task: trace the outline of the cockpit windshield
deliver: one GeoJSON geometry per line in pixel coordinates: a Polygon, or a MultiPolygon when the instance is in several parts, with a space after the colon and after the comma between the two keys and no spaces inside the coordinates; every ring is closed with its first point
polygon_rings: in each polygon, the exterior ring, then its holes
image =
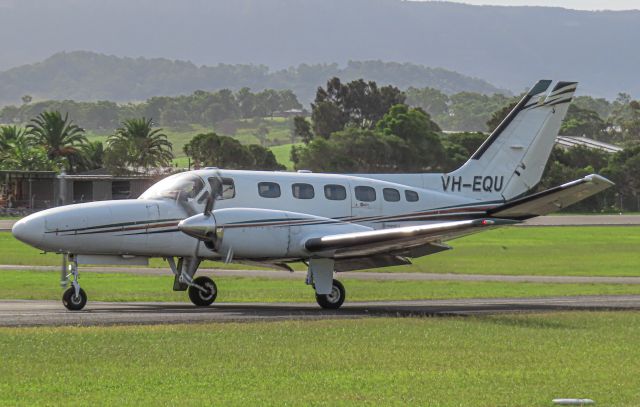
{"type": "Polygon", "coordinates": [[[155,184],[142,194],[139,199],[169,199],[183,201],[188,199],[197,197],[204,188],[204,183],[201,178],[192,174],[183,174],[185,173],[171,176],[155,184]]]}

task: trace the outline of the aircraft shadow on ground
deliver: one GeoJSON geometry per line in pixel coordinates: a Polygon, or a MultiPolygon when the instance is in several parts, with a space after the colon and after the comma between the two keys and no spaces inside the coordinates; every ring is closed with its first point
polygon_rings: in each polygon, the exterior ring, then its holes
{"type": "Polygon", "coordinates": [[[492,304],[449,306],[399,305],[387,305],[347,306],[339,310],[326,310],[310,306],[274,305],[237,305],[231,304],[215,305],[208,307],[195,307],[189,304],[180,305],[144,304],[114,308],[103,309],[99,306],[92,307],[88,311],[98,313],[108,313],[121,314],[125,313],[142,314],[232,314],[239,319],[246,318],[254,319],[262,317],[269,318],[290,318],[294,319],[298,317],[392,317],[404,318],[409,317],[437,317],[526,312],[579,311],[607,311],[640,310],[640,307],[630,306],[588,306],[549,304],[492,304]]]}

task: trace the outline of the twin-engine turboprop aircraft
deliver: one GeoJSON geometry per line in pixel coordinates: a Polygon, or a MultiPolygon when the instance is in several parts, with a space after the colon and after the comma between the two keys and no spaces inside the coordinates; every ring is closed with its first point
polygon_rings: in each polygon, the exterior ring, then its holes
{"type": "Polygon", "coordinates": [[[220,170],[208,169],[179,173],[156,183],[138,199],[96,202],[58,207],[33,214],[17,222],[13,228],[14,237],[39,249],[68,255],[71,286],[64,292],[63,303],[69,310],[81,310],[88,299],[78,280],[78,264],[111,264],[132,265],[147,264],[150,257],[165,257],[175,277],[173,290],[188,290],[191,301],[198,306],[212,305],[217,295],[217,286],[207,276],[193,277],[203,259],[255,262],[286,268],[288,263],[303,262],[308,266],[307,283],[314,287],[318,304],[325,308],[339,308],[345,299],[345,289],[333,274],[355,270],[409,264],[411,259],[450,249],[446,241],[466,235],[556,211],[608,188],[613,183],[595,174],[542,192],[524,196],[539,182],[577,83],[542,80],[533,87],[463,166],[449,174],[380,174],[354,175],[220,170]]]}

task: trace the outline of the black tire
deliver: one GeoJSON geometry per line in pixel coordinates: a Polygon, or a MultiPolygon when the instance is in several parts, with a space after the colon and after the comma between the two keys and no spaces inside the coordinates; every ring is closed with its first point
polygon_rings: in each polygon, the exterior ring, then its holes
{"type": "Polygon", "coordinates": [[[69,310],[74,311],[78,311],[84,308],[87,302],[87,296],[84,290],[80,288],[78,297],[75,294],[75,290],[73,286],[66,290],[63,294],[62,301],[64,306],[69,310]]]}
{"type": "Polygon", "coordinates": [[[214,281],[208,277],[203,276],[196,278],[193,282],[198,285],[207,289],[206,293],[191,285],[188,290],[189,297],[192,303],[197,306],[208,306],[212,304],[216,299],[217,295],[217,287],[214,281]]]}
{"type": "Polygon", "coordinates": [[[322,308],[327,309],[337,309],[341,307],[345,300],[346,296],[346,291],[343,285],[340,281],[334,279],[332,283],[332,294],[316,294],[316,301],[322,308]]]}

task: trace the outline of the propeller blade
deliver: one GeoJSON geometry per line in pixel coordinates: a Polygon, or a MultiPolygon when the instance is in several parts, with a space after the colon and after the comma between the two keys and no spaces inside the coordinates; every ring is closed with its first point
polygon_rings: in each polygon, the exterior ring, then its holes
{"type": "Polygon", "coordinates": [[[215,201],[213,194],[209,194],[209,197],[208,195],[204,210],[204,215],[209,216],[211,215],[214,205],[215,201]]]}
{"type": "Polygon", "coordinates": [[[215,206],[215,200],[222,198],[223,190],[224,183],[219,171],[216,171],[214,174],[215,178],[211,181],[211,192],[207,200],[204,211],[204,215],[210,215],[213,210],[215,206]]]}

